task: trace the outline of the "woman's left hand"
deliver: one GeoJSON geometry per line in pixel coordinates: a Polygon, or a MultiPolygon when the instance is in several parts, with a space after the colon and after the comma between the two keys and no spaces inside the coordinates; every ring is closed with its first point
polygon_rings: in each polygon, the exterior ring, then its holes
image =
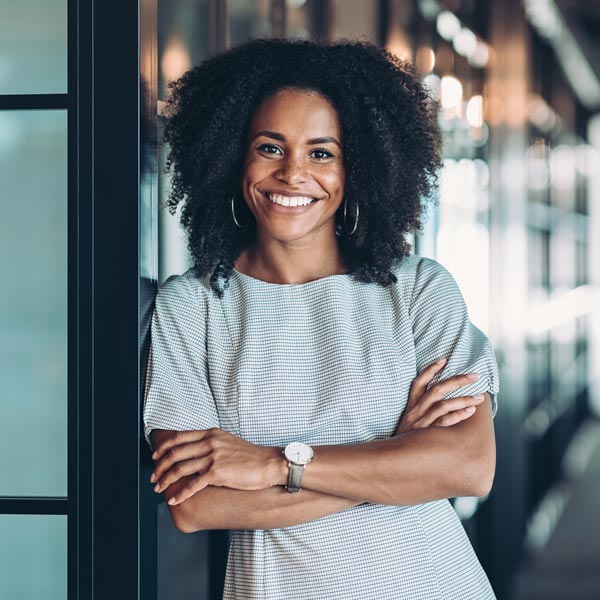
{"type": "Polygon", "coordinates": [[[183,477],[191,475],[195,475],[185,487],[168,501],[172,505],[182,502],[207,486],[217,486],[245,490],[261,490],[280,484],[285,474],[285,462],[279,448],[257,446],[219,428],[213,428],[206,430],[181,431],[158,446],[152,456],[156,463],[151,482],[156,481],[155,491],[159,493],[183,477]]]}
{"type": "Polygon", "coordinates": [[[484,395],[464,396],[443,400],[444,396],[474,382],[478,378],[477,374],[460,374],[427,388],[433,379],[445,366],[446,360],[442,359],[423,370],[412,382],[407,404],[393,435],[398,435],[418,429],[422,429],[434,426],[449,427],[468,419],[475,413],[476,407],[484,401],[484,395]]]}

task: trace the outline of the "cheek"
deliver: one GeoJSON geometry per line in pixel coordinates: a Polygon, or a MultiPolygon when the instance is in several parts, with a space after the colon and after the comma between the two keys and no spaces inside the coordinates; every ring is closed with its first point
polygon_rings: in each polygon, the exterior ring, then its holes
{"type": "Polygon", "coordinates": [[[242,178],[242,189],[246,202],[252,203],[251,197],[254,192],[253,189],[255,185],[260,183],[266,177],[265,169],[261,167],[260,162],[253,160],[249,160],[245,163],[242,178]]]}
{"type": "Polygon", "coordinates": [[[339,193],[343,195],[345,184],[345,174],[343,166],[321,174],[320,180],[323,187],[324,187],[332,193],[339,193]]]}
{"type": "Polygon", "coordinates": [[[264,168],[261,169],[261,162],[255,159],[250,158],[246,160],[244,165],[243,180],[248,183],[253,183],[257,181],[261,178],[264,173],[264,168]]]}

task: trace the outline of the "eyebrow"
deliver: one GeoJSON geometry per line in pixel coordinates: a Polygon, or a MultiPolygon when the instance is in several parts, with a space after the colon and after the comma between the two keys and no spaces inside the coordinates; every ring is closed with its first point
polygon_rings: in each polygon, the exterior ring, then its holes
{"type": "MultiPolygon", "coordinates": [[[[337,145],[341,150],[341,144],[337,139],[333,137],[325,136],[311,139],[307,141],[307,145],[321,144],[326,143],[333,143],[337,145]]],[[[266,130],[261,130],[252,136],[251,141],[260,136],[269,137],[281,141],[286,142],[286,137],[278,133],[266,130]]]]}

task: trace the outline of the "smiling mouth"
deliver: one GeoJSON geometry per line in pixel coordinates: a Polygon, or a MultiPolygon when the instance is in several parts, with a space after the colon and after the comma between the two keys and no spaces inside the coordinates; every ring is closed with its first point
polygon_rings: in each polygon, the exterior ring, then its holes
{"type": "Polygon", "coordinates": [[[272,193],[264,193],[265,197],[271,202],[278,205],[286,207],[303,207],[318,201],[319,199],[311,197],[305,196],[285,196],[280,194],[272,193]]]}

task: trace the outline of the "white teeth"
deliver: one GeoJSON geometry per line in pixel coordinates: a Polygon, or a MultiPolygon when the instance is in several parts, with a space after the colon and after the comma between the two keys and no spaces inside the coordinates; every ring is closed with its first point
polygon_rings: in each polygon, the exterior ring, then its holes
{"type": "Polygon", "coordinates": [[[311,203],[315,198],[300,196],[294,196],[290,197],[277,194],[266,194],[269,200],[277,204],[284,206],[305,206],[311,203]]]}

